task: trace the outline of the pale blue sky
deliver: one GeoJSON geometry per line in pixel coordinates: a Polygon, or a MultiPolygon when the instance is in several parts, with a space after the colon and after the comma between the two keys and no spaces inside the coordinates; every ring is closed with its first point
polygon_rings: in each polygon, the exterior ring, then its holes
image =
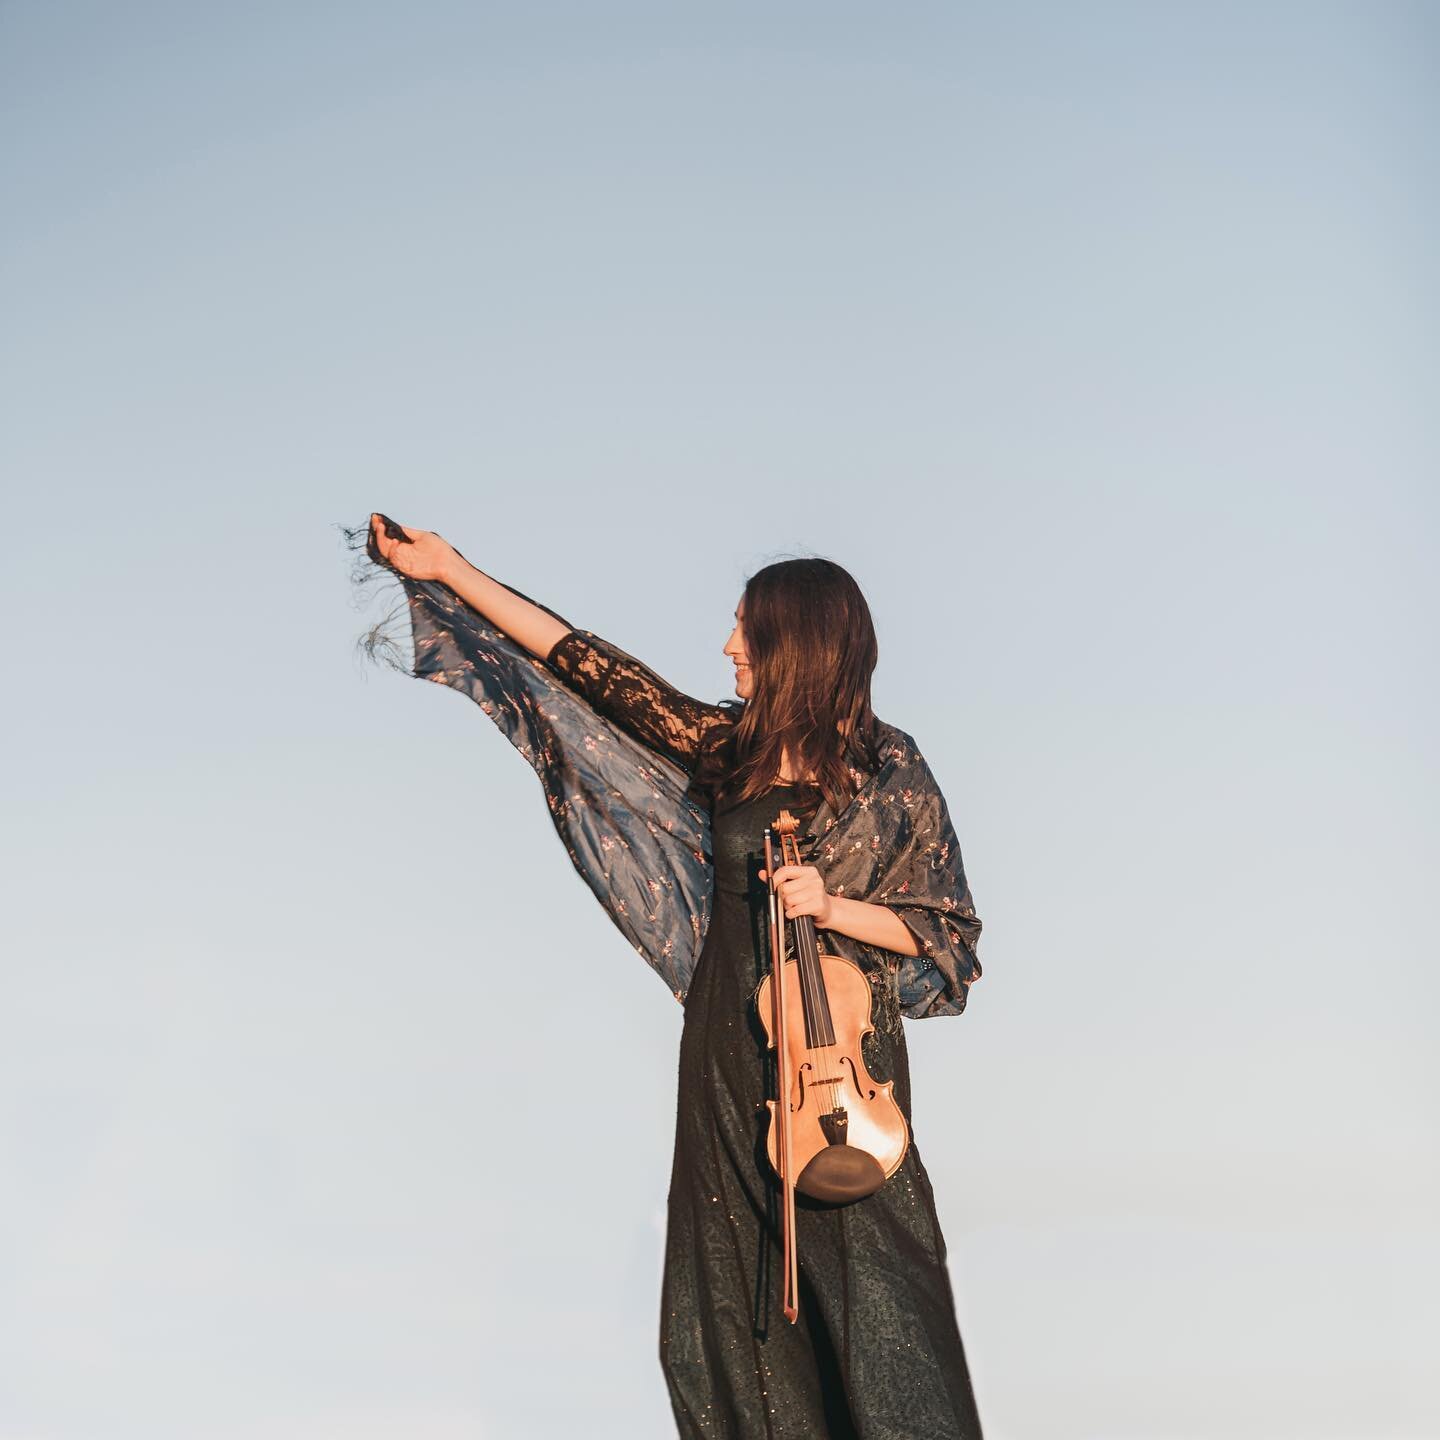
{"type": "Polygon", "coordinates": [[[1440,1435],[1431,1366],[1440,1312],[1434,886],[1437,10],[1429,4],[636,5],[40,4],[0,4],[0,172],[7,596],[13,631],[5,874],[11,885],[0,1041],[0,1440],[537,1440],[674,1434],[655,1350],[680,1012],[570,869],[533,775],[484,714],[448,692],[363,666],[338,531],[375,508],[447,535],[476,563],[712,700],[731,692],[722,648],[745,575],[780,554],[823,553],[852,569],[870,599],[882,643],[875,708],[919,741],[949,798],[982,919],[984,973],[963,1016],[910,1023],[917,1140],[934,1181],[988,1440],[1413,1440],[1440,1435]],[[588,1003],[556,1013],[526,983],[526,952],[566,948],[588,1003]],[[556,1152],[557,1069],[593,1065],[599,1116],[556,1152]],[[566,1183],[577,1162],[598,1174],[582,1227],[566,1183]]]}

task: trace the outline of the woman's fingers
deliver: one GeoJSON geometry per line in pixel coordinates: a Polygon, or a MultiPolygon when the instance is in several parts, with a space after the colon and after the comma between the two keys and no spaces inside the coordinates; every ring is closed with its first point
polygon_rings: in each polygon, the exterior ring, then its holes
{"type": "MultiPolygon", "coordinates": [[[[803,913],[817,914],[822,912],[827,894],[822,877],[817,867],[801,865],[787,865],[776,868],[775,881],[787,916],[803,913]]],[[[758,872],[762,880],[768,879],[768,871],[762,866],[758,872]]]]}
{"type": "MultiPolygon", "coordinates": [[[[813,874],[816,879],[820,879],[819,868],[812,865],[803,865],[788,864],[777,867],[776,873],[777,881],[783,885],[787,879],[794,879],[813,874]]],[[[760,878],[765,879],[768,875],[768,871],[762,866],[759,871],[760,878]]]]}
{"type": "Polygon", "coordinates": [[[371,515],[370,528],[370,547],[374,556],[387,563],[389,559],[389,549],[392,544],[386,533],[386,525],[384,517],[376,513],[371,515]]]}
{"type": "Polygon", "coordinates": [[[404,575],[417,580],[437,579],[441,576],[445,554],[451,548],[438,535],[419,529],[411,531],[379,512],[373,512],[371,518],[372,559],[378,557],[381,562],[404,575]]]}
{"type": "Polygon", "coordinates": [[[387,561],[391,560],[395,549],[402,543],[412,542],[412,538],[406,530],[388,517],[376,512],[371,516],[371,526],[377,547],[382,555],[387,561]]]}

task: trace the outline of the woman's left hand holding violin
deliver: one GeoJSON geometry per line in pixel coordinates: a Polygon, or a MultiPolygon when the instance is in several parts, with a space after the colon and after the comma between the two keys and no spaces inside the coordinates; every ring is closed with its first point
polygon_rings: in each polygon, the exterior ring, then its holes
{"type": "MultiPolygon", "coordinates": [[[[784,906],[784,915],[788,919],[803,915],[811,915],[816,927],[829,928],[835,909],[834,898],[827,891],[820,871],[813,865],[784,864],[775,870],[776,883],[784,906]]],[[[760,867],[759,878],[763,881],[768,878],[766,867],[760,867]]]]}

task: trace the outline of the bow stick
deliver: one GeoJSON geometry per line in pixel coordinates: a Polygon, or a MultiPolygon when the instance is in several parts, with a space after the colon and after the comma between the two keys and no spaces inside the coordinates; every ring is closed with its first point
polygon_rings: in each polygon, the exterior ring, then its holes
{"type": "Polygon", "coordinates": [[[772,829],[767,825],[764,834],[767,873],[770,895],[769,913],[772,955],[771,985],[774,1032],[776,1036],[777,1070],[776,1120],[780,1127],[779,1140],[783,1192],[782,1219],[784,1266],[783,1310],[786,1317],[793,1325],[798,1319],[798,1262],[795,1232],[795,1194],[788,1076],[790,1072],[783,978],[784,950],[784,927],[783,906],[775,876],[776,866],[772,842],[772,829]]]}

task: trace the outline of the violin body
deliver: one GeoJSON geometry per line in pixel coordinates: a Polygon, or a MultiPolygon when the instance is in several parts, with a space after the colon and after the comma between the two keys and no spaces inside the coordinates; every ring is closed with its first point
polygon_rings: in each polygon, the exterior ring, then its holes
{"type": "MultiPolygon", "coordinates": [[[[785,1046],[777,1045],[772,975],[766,974],[757,992],[757,1005],[770,1048],[788,1057],[788,1074],[781,1076],[777,1093],[788,1096],[794,1188],[818,1200],[845,1204],[875,1192],[899,1167],[909,1146],[909,1128],[893,1094],[894,1081],[877,1082],[868,1071],[861,1052],[861,1038],[872,1031],[872,988],[861,968],[848,958],[822,953],[816,945],[810,954],[786,960],[781,971],[784,988],[785,1046]]],[[[766,1101],[770,1114],[767,1149],[772,1166],[783,1175],[777,1100],[766,1101]]]]}

